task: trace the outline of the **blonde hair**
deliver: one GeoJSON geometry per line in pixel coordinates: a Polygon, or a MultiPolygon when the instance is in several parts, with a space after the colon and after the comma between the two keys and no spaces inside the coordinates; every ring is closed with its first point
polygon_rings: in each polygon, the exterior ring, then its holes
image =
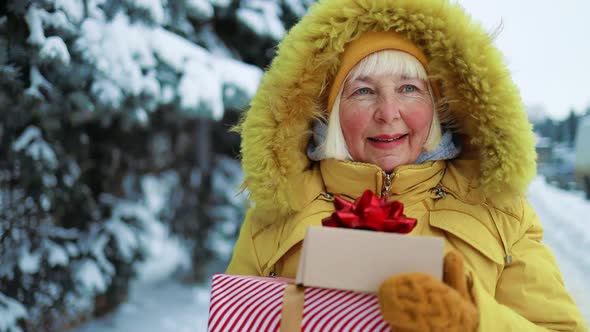
{"type": "MultiPolygon", "coordinates": [[[[420,79],[427,82],[429,93],[432,99],[432,103],[434,110],[431,125],[427,139],[423,147],[424,151],[431,151],[435,149],[440,142],[442,135],[442,129],[432,89],[425,69],[422,65],[416,58],[409,54],[401,51],[393,50],[383,50],[372,54],[366,57],[357,64],[350,72],[345,80],[354,80],[361,76],[384,75],[397,75],[420,79]]],[[[326,136],[320,147],[324,158],[332,158],[340,160],[352,160],[352,158],[346,144],[340,123],[340,117],[339,115],[341,95],[345,84],[342,84],[332,107],[329,113],[326,136]]]]}

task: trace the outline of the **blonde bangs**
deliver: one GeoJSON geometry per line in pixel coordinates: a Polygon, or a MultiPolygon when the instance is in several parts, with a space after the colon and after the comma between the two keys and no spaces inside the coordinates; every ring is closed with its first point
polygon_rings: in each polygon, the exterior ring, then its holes
{"type": "Polygon", "coordinates": [[[369,55],[359,62],[350,72],[347,79],[351,81],[363,76],[386,75],[390,75],[401,76],[409,78],[415,78],[427,81],[428,77],[426,71],[420,62],[413,56],[405,52],[394,50],[383,50],[369,55]]]}

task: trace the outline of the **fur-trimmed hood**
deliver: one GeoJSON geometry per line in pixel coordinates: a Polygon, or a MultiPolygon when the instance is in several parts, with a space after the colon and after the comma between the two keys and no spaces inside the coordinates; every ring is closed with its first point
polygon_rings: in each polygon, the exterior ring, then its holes
{"type": "MultiPolygon", "coordinates": [[[[315,175],[305,151],[311,134],[311,123],[326,108],[327,88],[339,66],[339,56],[347,43],[367,31],[394,30],[411,40],[422,49],[429,59],[429,73],[437,82],[442,94],[448,102],[459,132],[466,137],[466,142],[475,149],[474,155],[479,165],[477,181],[486,199],[500,200],[524,194],[535,173],[535,160],[534,137],[520,98],[519,92],[512,81],[501,54],[492,44],[492,39],[478,24],[474,23],[461,7],[446,0],[321,0],[310,8],[309,13],[293,28],[279,45],[278,53],[262,80],[261,84],[240,126],[242,138],[242,164],[245,175],[245,184],[257,209],[273,214],[269,218],[286,216],[300,210],[304,204],[302,188],[315,175]]],[[[470,158],[464,155],[459,158],[470,158]]]]}

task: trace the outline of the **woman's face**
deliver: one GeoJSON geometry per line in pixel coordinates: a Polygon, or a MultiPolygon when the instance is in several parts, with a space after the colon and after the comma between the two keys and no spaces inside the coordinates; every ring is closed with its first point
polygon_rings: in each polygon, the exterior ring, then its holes
{"type": "Polygon", "coordinates": [[[433,114],[433,106],[432,99],[429,93],[427,82],[420,79],[388,75],[373,75],[345,81],[340,102],[340,120],[343,133],[348,149],[354,161],[376,164],[383,170],[389,173],[397,166],[414,163],[420,154],[428,136],[433,114]]]}

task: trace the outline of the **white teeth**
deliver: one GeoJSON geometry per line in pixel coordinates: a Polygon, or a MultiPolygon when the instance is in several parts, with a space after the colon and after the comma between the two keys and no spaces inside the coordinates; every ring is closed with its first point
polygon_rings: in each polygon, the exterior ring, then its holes
{"type": "Polygon", "coordinates": [[[397,140],[404,136],[403,134],[402,136],[394,137],[396,138],[386,139],[376,138],[372,138],[370,139],[376,141],[381,142],[391,142],[395,140],[397,140]]]}

